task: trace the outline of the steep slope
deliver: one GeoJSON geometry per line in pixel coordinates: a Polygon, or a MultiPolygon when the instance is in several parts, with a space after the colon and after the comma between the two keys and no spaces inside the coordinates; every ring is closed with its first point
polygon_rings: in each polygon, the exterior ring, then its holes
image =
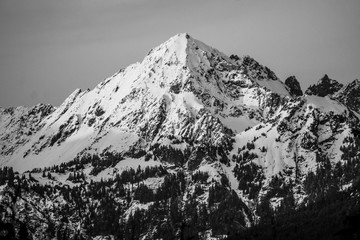
{"type": "Polygon", "coordinates": [[[267,68],[248,57],[235,61],[220,52],[185,34],[178,34],[161,45],[151,50],[141,63],[134,64],[110,77],[90,91],[75,90],[54,112],[42,120],[32,138],[23,145],[14,146],[13,154],[2,156],[2,164],[10,165],[21,171],[28,170],[34,167],[42,167],[69,161],[79,154],[89,153],[118,152],[132,156],[141,150],[145,150],[155,143],[167,145],[175,138],[178,143],[174,146],[184,148],[201,143],[228,148],[231,136],[268,118],[275,110],[288,92],[284,84],[267,68]]]}
{"type": "Polygon", "coordinates": [[[357,112],[358,113],[360,113],[360,81],[357,79],[352,82],[348,84],[347,84],[334,94],[333,94],[332,98],[337,100],[337,101],[341,102],[346,105],[351,109],[357,112]]]}
{"type": "Polygon", "coordinates": [[[41,129],[44,123],[42,123],[43,119],[53,112],[55,110],[52,106],[43,104],[39,104],[31,108],[21,107],[0,108],[0,147],[1,151],[0,155],[5,156],[11,156],[17,148],[21,147],[32,139],[34,134],[41,129]]]}

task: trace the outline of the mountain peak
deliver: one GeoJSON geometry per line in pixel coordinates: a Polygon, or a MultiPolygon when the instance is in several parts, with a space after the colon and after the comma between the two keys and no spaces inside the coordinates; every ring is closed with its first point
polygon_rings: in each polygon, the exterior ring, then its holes
{"type": "MultiPolygon", "coordinates": [[[[194,39],[187,33],[179,33],[171,37],[165,42],[163,43],[165,44],[167,43],[171,45],[172,44],[176,44],[174,43],[178,44],[181,43],[179,44],[184,44],[186,45],[188,41],[193,41],[194,39]]],[[[163,45],[162,43],[161,45],[163,45]]]]}
{"type": "Polygon", "coordinates": [[[167,61],[168,65],[172,63],[173,64],[190,65],[197,67],[197,63],[201,62],[206,58],[211,55],[215,55],[228,60],[229,58],[224,54],[200,41],[193,38],[187,33],[179,33],[170,38],[166,41],[158,46],[152,49],[144,60],[156,61],[167,61]]]}
{"type": "Polygon", "coordinates": [[[24,144],[16,145],[12,154],[0,157],[20,171],[27,170],[31,167],[47,166],[68,161],[79,155],[87,153],[101,153],[105,151],[127,154],[133,154],[134,149],[150,147],[152,143],[167,144],[173,136],[189,144],[193,142],[211,144],[217,146],[227,142],[231,135],[243,131],[246,127],[254,125],[273,114],[284,96],[289,95],[286,87],[271,70],[263,66],[250,57],[244,57],[241,61],[237,61],[185,33],[181,33],[174,36],[151,50],[142,62],[131,65],[98,84],[93,90],[82,91],[77,89],[57,108],[50,114],[44,116],[36,131],[32,131],[31,137],[24,138],[24,144]],[[50,162],[46,156],[51,153],[53,157],[50,162]],[[27,158],[27,164],[23,164],[23,158],[27,158]]]}
{"type": "Polygon", "coordinates": [[[186,34],[177,34],[158,46],[152,49],[144,60],[144,61],[148,59],[150,61],[156,60],[162,58],[173,58],[177,60],[183,60],[180,62],[183,62],[186,58],[186,49],[188,40],[187,36],[190,36],[186,34]]]}
{"type": "Polygon", "coordinates": [[[360,85],[360,80],[359,79],[355,79],[352,83],[353,84],[356,86],[360,85]]]}
{"type": "Polygon", "coordinates": [[[324,84],[329,84],[327,83],[332,84],[337,83],[337,81],[333,79],[329,78],[329,77],[326,73],[323,77],[318,80],[317,85],[324,84]]]}
{"type": "Polygon", "coordinates": [[[192,39],[192,37],[187,33],[179,33],[177,34],[170,38],[170,39],[174,38],[175,39],[192,39]]]}
{"type": "Polygon", "coordinates": [[[313,85],[312,85],[306,90],[305,94],[310,95],[314,95],[322,97],[333,94],[340,90],[343,86],[344,85],[335,80],[330,78],[329,77],[326,73],[322,78],[318,80],[317,84],[313,85]]]}

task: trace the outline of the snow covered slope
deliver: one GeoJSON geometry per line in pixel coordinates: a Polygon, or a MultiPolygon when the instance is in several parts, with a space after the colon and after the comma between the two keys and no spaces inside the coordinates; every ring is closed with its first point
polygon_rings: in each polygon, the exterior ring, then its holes
{"type": "Polygon", "coordinates": [[[141,63],[131,65],[102,82],[91,91],[76,90],[53,112],[34,125],[36,129],[30,138],[22,143],[11,146],[11,153],[1,154],[1,164],[11,166],[20,171],[67,162],[79,154],[90,153],[101,153],[107,151],[125,153],[130,151],[145,150],[155,143],[169,144],[169,138],[175,138],[179,141],[210,143],[214,145],[221,145],[233,135],[264,120],[274,112],[282,99],[289,95],[285,85],[267,68],[248,57],[236,61],[186,34],[178,34],[159,46],[151,50],[141,63]]]}
{"type": "Polygon", "coordinates": [[[242,161],[247,161],[243,158],[245,150],[249,153],[254,153],[255,157],[249,157],[248,161],[253,162],[262,167],[266,176],[269,177],[291,169],[295,180],[295,168],[297,176],[300,173],[305,174],[316,169],[319,156],[325,156],[335,163],[341,160],[341,153],[340,149],[346,137],[352,136],[352,129],[359,123],[359,119],[343,105],[326,97],[306,96],[299,100],[286,103],[281,110],[281,114],[277,115],[273,120],[266,124],[261,124],[239,134],[235,137],[236,141],[236,146],[233,151],[235,157],[242,157],[242,161]],[[251,148],[247,147],[249,143],[255,145],[251,148]]]}
{"type": "Polygon", "coordinates": [[[0,147],[2,156],[11,156],[17,148],[21,147],[28,142],[32,140],[34,134],[36,134],[44,125],[43,119],[54,111],[56,109],[49,105],[39,104],[35,106],[30,108],[20,107],[0,108],[0,147]]]}

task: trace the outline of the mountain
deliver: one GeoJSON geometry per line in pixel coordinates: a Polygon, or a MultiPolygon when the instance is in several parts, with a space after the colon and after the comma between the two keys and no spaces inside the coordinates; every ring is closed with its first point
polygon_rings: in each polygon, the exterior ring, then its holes
{"type": "Polygon", "coordinates": [[[358,183],[360,139],[358,100],[358,80],[344,87],[326,75],[303,95],[299,83],[294,76],[282,83],[275,73],[249,56],[226,55],[186,34],[178,34],[149,52],[142,62],[131,65],[103,81],[92,90],[76,90],[58,107],[40,104],[32,108],[23,107],[0,109],[0,137],[1,141],[0,170],[0,207],[6,210],[1,219],[0,229],[8,238],[26,234],[38,239],[211,239],[237,238],[260,239],[278,238],[291,239],[302,230],[292,226],[299,224],[310,231],[302,233],[303,239],[329,238],[346,228],[342,223],[347,216],[343,206],[348,206],[351,211],[358,211],[358,183]],[[315,228],[317,224],[305,225],[306,214],[311,215],[319,226],[326,223],[328,227],[315,228]],[[336,215],[330,223],[318,217],[336,215]]]}
{"type": "Polygon", "coordinates": [[[325,74],[323,78],[320,79],[317,83],[317,84],[309,86],[309,87],[305,92],[305,94],[310,95],[314,95],[322,97],[333,94],[338,91],[343,87],[343,84],[340,83],[333,79],[331,79],[325,74]]]}
{"type": "MultiPolygon", "coordinates": [[[[145,150],[155,143],[167,145],[171,142],[170,138],[175,138],[181,142],[185,139],[189,142],[209,143],[215,145],[225,144],[232,135],[258,123],[268,117],[277,106],[267,106],[267,101],[280,101],[280,96],[285,96],[289,94],[284,84],[267,68],[262,66],[249,57],[234,61],[222,53],[183,33],[170,39],[163,44],[151,50],[142,62],[131,65],[110,77],[90,91],[75,90],[55,111],[42,121],[31,124],[38,130],[24,144],[12,146],[12,154],[2,155],[1,162],[20,171],[29,170],[36,167],[42,167],[69,161],[78,155],[86,153],[119,152],[131,155],[140,150],[145,150]]],[[[189,147],[188,143],[177,144],[183,148],[189,147]]],[[[7,129],[18,128],[18,126],[6,125],[7,129]]],[[[21,130],[29,131],[25,125],[21,130]]],[[[4,135],[3,140],[8,140],[4,135]]]]}

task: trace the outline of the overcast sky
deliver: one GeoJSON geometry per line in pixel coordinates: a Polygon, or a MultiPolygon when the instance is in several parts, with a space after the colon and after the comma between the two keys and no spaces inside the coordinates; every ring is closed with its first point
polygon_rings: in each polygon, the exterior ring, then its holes
{"type": "Polygon", "coordinates": [[[296,75],[304,89],[327,73],[332,78],[344,83],[360,78],[360,0],[354,0],[213,0],[30,0],[0,0],[0,106],[30,106],[40,102],[53,104],[57,106],[76,88],[91,89],[100,82],[120,69],[134,62],[141,61],[150,49],[160,44],[177,33],[185,32],[227,54],[249,55],[270,68],[283,80],[290,75],[296,75]]]}

